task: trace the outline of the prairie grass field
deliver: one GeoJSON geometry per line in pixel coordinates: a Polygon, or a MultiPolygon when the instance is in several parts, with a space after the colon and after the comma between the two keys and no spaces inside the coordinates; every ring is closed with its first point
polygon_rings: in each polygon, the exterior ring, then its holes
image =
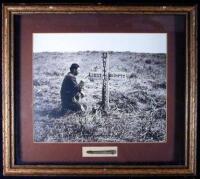
{"type": "Polygon", "coordinates": [[[33,80],[34,132],[34,141],[37,142],[165,142],[167,138],[166,99],[167,95],[166,88],[166,54],[140,53],[128,52],[108,52],[110,61],[109,66],[110,73],[115,73],[122,72],[127,74],[127,79],[109,79],[109,87],[110,109],[106,116],[99,109],[92,113],[92,109],[97,109],[102,98],[102,80],[89,78],[89,72],[96,72],[101,73],[103,69],[101,56],[103,52],[97,51],[80,51],[78,52],[42,52],[33,54],[33,80]],[[75,113],[67,113],[63,115],[61,112],[60,88],[65,75],[69,72],[69,68],[72,63],[78,63],[80,67],[80,72],[76,79],[78,83],[81,79],[85,84],[83,91],[86,96],[79,101],[87,106],[87,110],[83,114],[75,113]]]}

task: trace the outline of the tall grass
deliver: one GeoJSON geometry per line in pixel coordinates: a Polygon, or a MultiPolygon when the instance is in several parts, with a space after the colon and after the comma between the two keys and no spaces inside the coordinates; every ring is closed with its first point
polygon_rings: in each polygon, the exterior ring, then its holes
{"type": "Polygon", "coordinates": [[[89,72],[102,72],[101,56],[101,52],[88,52],[68,53],[50,53],[46,52],[40,53],[35,53],[33,59],[34,110],[34,140],[37,142],[162,142],[166,140],[166,127],[167,123],[166,114],[166,54],[143,54],[127,52],[110,52],[110,72],[125,72],[129,75],[127,80],[113,79],[109,81],[110,99],[110,109],[107,114],[104,113],[98,109],[101,98],[102,80],[88,79],[89,72]],[[86,113],[72,113],[62,114],[60,108],[60,89],[62,81],[70,66],[74,62],[79,64],[81,68],[77,80],[83,80],[85,83],[84,91],[85,97],[80,101],[88,106],[86,113]]]}

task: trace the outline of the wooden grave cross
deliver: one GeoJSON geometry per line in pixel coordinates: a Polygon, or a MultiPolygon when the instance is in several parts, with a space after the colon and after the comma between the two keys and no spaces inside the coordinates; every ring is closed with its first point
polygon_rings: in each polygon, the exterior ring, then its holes
{"type": "Polygon", "coordinates": [[[117,79],[115,78],[122,79],[127,79],[127,74],[125,73],[110,73],[109,70],[109,57],[107,52],[103,52],[102,54],[103,72],[104,73],[90,72],[89,74],[89,78],[92,79],[101,79],[103,80],[102,87],[102,106],[101,106],[103,111],[109,111],[109,80],[112,79],[117,79]]]}

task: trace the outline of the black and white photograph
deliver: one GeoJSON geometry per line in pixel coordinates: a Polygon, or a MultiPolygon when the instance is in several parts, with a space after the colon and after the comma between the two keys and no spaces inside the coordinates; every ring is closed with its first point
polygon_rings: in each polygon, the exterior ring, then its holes
{"type": "Polygon", "coordinates": [[[33,124],[34,142],[55,143],[78,143],[83,142],[88,143],[92,142],[103,143],[142,143],[167,142],[167,33],[33,33],[33,124]]]}

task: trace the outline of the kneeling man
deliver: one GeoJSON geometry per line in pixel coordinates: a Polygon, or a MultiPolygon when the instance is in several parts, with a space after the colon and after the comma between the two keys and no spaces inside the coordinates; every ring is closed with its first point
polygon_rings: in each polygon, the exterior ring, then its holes
{"type": "Polygon", "coordinates": [[[73,64],[72,64],[70,68],[70,72],[66,75],[62,83],[61,92],[61,97],[62,111],[65,112],[68,110],[70,110],[76,112],[81,111],[81,105],[79,102],[79,95],[82,95],[81,91],[84,85],[84,82],[82,81],[78,84],[75,76],[77,76],[79,72],[78,71],[79,65],[75,63],[73,64]]]}

